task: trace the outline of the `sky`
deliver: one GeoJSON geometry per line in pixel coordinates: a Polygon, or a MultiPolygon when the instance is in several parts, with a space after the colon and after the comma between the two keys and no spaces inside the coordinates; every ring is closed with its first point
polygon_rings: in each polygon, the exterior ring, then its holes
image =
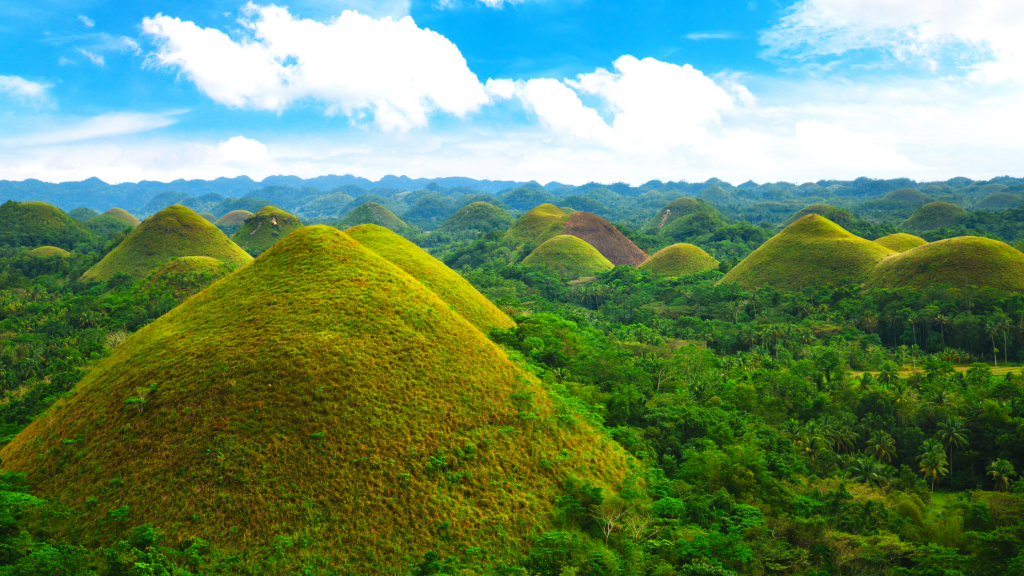
{"type": "Polygon", "coordinates": [[[350,174],[375,179],[387,174],[426,178],[449,176],[575,184],[591,182],[703,181],[716,176],[732,183],[906,177],[922,181],[1024,175],[1024,3],[1017,0],[722,0],[718,1],[472,0],[305,0],[278,4],[232,0],[139,0],[130,3],[101,0],[6,0],[0,4],[0,180],[76,181],[95,176],[109,182],[250,176],[350,174]]]}

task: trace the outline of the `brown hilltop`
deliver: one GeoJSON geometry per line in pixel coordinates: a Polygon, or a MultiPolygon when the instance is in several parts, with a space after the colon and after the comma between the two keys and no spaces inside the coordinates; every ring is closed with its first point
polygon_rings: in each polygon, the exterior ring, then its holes
{"type": "Polygon", "coordinates": [[[607,259],[615,265],[627,265],[638,267],[648,259],[648,255],[639,248],[608,221],[594,214],[586,212],[576,212],[571,214],[554,226],[548,233],[563,234],[574,236],[583,240],[595,248],[607,259]],[[555,231],[557,227],[561,227],[561,232],[555,231]]]}

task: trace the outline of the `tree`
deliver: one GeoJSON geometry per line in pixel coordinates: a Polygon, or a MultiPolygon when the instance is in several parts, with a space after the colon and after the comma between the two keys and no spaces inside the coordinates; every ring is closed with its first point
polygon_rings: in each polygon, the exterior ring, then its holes
{"type": "Polygon", "coordinates": [[[876,458],[880,464],[883,458],[891,462],[892,458],[896,455],[895,443],[893,438],[886,432],[879,430],[875,430],[870,436],[864,452],[876,458]]]}
{"type": "Polygon", "coordinates": [[[1005,491],[1009,486],[1011,478],[1017,475],[1012,464],[1008,461],[1004,459],[998,459],[987,467],[987,475],[992,477],[997,491],[1005,491]]]}
{"type": "Polygon", "coordinates": [[[934,492],[934,486],[937,479],[947,473],[946,464],[946,456],[941,444],[933,439],[925,441],[922,447],[922,453],[919,457],[920,470],[926,478],[931,475],[931,491],[934,492]]]}
{"type": "Polygon", "coordinates": [[[997,362],[997,354],[998,350],[996,347],[994,337],[1000,330],[1000,325],[994,321],[989,321],[984,324],[984,332],[989,335],[991,340],[993,353],[993,366],[994,368],[998,367],[997,362]]]}
{"type": "Polygon", "coordinates": [[[949,452],[949,468],[951,480],[951,488],[953,480],[953,465],[954,451],[966,448],[969,444],[967,437],[969,431],[964,427],[964,423],[961,418],[951,417],[939,424],[936,436],[949,452]]]}

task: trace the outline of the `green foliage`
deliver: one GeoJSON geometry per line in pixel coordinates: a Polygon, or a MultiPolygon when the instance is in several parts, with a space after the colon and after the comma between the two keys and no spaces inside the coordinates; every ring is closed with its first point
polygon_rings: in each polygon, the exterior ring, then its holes
{"type": "Polygon", "coordinates": [[[350,212],[337,222],[337,227],[344,229],[364,224],[370,224],[381,226],[399,234],[407,234],[411,232],[411,227],[386,208],[374,202],[370,202],[359,206],[350,212]]]}
{"type": "Polygon", "coordinates": [[[273,206],[265,206],[255,214],[247,218],[242,226],[231,238],[235,243],[252,256],[257,256],[292,232],[302,228],[303,224],[298,218],[273,206]]]}
{"type": "Polygon", "coordinates": [[[954,228],[967,213],[964,209],[957,205],[945,202],[932,202],[921,207],[900,226],[902,228],[913,233],[920,233],[943,228],[954,228]]]}
{"type": "Polygon", "coordinates": [[[614,265],[603,256],[598,250],[581,239],[571,235],[559,235],[543,243],[522,262],[526,266],[542,267],[555,271],[566,280],[573,280],[583,277],[594,276],[598,273],[612,269],[614,265]]]}
{"type": "Polygon", "coordinates": [[[505,232],[515,223],[515,219],[503,209],[485,202],[475,202],[463,207],[445,221],[438,231],[442,233],[455,234],[473,232],[484,234],[491,232],[505,232]]]}
{"type": "Polygon", "coordinates": [[[0,221],[5,224],[0,230],[0,246],[19,247],[55,246],[67,250],[71,250],[77,247],[85,249],[91,248],[97,239],[86,227],[54,206],[40,202],[18,202],[9,200],[0,205],[0,221]]]}

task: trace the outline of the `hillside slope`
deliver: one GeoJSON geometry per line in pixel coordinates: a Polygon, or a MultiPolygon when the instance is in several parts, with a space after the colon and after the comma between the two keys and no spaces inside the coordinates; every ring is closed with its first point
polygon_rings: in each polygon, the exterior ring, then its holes
{"type": "Polygon", "coordinates": [[[523,265],[547,268],[556,272],[565,280],[573,280],[583,277],[593,276],[600,272],[611,270],[615,266],[595,248],[578,237],[567,235],[560,235],[546,241],[523,260],[523,265]]]}
{"type": "Polygon", "coordinates": [[[121,220],[135,227],[139,226],[141,224],[140,220],[125,210],[118,208],[112,208],[103,213],[104,215],[111,216],[121,220]]]}
{"type": "Polygon", "coordinates": [[[927,244],[927,241],[920,237],[904,233],[896,233],[876,239],[874,242],[895,252],[904,252],[922,245],[927,244]]]}
{"type": "Polygon", "coordinates": [[[87,242],[94,239],[94,235],[79,222],[56,207],[42,202],[19,202],[10,200],[0,205],[0,246],[26,247],[53,246],[68,250],[73,249],[76,244],[87,242]]]}
{"type": "Polygon", "coordinates": [[[338,224],[340,228],[348,228],[364,224],[374,224],[388,229],[399,234],[407,233],[410,229],[409,225],[385,207],[375,202],[368,202],[358,206],[343,217],[338,224]]]}
{"type": "Polygon", "coordinates": [[[536,246],[543,242],[536,242],[536,239],[567,215],[565,211],[551,204],[541,204],[519,216],[510,229],[505,233],[504,238],[509,245],[517,247],[532,243],[536,246]]]}
{"type": "Polygon", "coordinates": [[[474,202],[463,207],[450,217],[438,228],[438,232],[453,233],[461,233],[471,231],[476,231],[482,233],[497,231],[505,232],[515,223],[515,219],[505,210],[486,202],[474,202]]]}
{"type": "Polygon", "coordinates": [[[942,284],[960,288],[968,286],[991,287],[1011,292],[1024,293],[1024,254],[1012,247],[1000,241],[979,237],[957,237],[925,244],[885,259],[872,272],[866,286],[873,288],[894,288],[907,287],[920,289],[942,284]]]}
{"type": "Polygon", "coordinates": [[[700,248],[691,244],[677,243],[658,251],[639,267],[641,269],[665,276],[676,277],[718,269],[719,263],[716,259],[700,248]]]}
{"type": "Polygon", "coordinates": [[[298,218],[274,206],[266,206],[253,215],[246,219],[242,226],[231,238],[235,243],[252,256],[257,256],[283,238],[297,230],[302,228],[303,224],[298,218]]]}
{"type": "Polygon", "coordinates": [[[536,242],[542,242],[559,235],[564,234],[574,236],[583,240],[595,248],[614,265],[628,265],[637,267],[647,260],[648,256],[612,224],[599,216],[588,212],[574,212],[555,223],[543,234],[537,238],[536,242]]]}
{"type": "Polygon", "coordinates": [[[955,227],[967,213],[964,209],[957,205],[945,202],[931,202],[923,206],[913,213],[901,226],[905,230],[916,233],[921,233],[936,229],[955,227]]]}
{"type": "Polygon", "coordinates": [[[655,214],[641,229],[641,233],[654,235],[660,234],[663,229],[677,219],[696,213],[706,213],[720,215],[718,209],[704,200],[687,197],[683,197],[671,201],[655,214]]]}

